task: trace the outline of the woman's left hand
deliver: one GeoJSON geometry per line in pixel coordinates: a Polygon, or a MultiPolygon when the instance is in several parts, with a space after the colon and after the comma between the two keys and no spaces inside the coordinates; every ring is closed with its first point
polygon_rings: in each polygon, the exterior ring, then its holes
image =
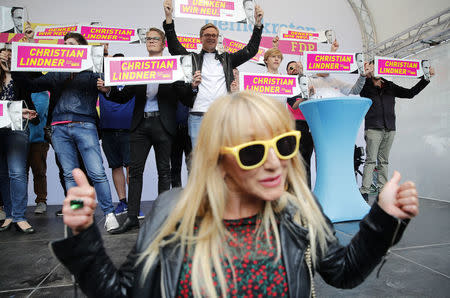
{"type": "Polygon", "coordinates": [[[418,196],[415,184],[413,182],[409,181],[399,185],[401,177],[400,173],[395,170],[392,178],[386,183],[379,195],[378,204],[384,211],[392,216],[402,219],[409,219],[418,215],[419,211],[419,207],[418,196]]]}

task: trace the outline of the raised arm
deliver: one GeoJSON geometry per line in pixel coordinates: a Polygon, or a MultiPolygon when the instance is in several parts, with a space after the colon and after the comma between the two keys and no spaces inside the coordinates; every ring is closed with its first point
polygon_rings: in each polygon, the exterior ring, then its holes
{"type": "Polygon", "coordinates": [[[422,91],[429,83],[430,81],[425,80],[427,79],[422,78],[418,83],[411,88],[405,88],[392,83],[394,91],[394,95],[395,97],[404,98],[412,98],[422,91]]]}
{"type": "Polygon", "coordinates": [[[176,31],[175,33],[174,23],[172,18],[173,6],[172,0],[164,0],[163,6],[164,6],[165,17],[165,21],[163,23],[163,28],[165,32],[168,46],[169,53],[172,55],[186,55],[189,53],[181,44],[177,38],[176,31]]]}
{"type": "Polygon", "coordinates": [[[317,266],[317,270],[326,282],[333,286],[341,288],[352,288],[358,285],[367,277],[386,254],[389,248],[399,241],[410,219],[416,216],[419,211],[417,193],[414,183],[410,182],[406,182],[400,185],[400,174],[395,171],[393,177],[387,182],[379,196],[378,203],[374,203],[369,213],[360,223],[360,230],[353,238],[347,246],[341,246],[336,239],[330,241],[327,251],[321,258],[317,266]]]}
{"type": "Polygon", "coordinates": [[[246,46],[240,50],[236,52],[231,54],[232,67],[235,68],[249,60],[253,57],[258,53],[262,33],[263,29],[262,20],[264,12],[260,6],[256,4],[255,9],[255,18],[256,22],[250,40],[246,46]]]}

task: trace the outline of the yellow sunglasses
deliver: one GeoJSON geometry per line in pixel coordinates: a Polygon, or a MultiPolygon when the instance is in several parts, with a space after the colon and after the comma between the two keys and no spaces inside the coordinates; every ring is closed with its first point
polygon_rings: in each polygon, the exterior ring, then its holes
{"type": "Polygon", "coordinates": [[[232,154],[235,158],[242,169],[247,170],[255,169],[263,164],[267,159],[269,148],[274,148],[275,153],[280,159],[284,160],[292,158],[297,154],[301,135],[300,131],[290,131],[279,135],[270,140],[261,140],[248,142],[232,147],[222,147],[221,154],[232,154]]]}

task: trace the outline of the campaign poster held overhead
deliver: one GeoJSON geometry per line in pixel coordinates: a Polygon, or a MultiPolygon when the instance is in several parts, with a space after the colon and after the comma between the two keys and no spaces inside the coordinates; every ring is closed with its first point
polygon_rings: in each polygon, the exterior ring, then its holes
{"type": "Polygon", "coordinates": [[[380,57],[376,56],[374,64],[374,75],[384,77],[382,76],[399,77],[418,78],[424,76],[425,79],[430,80],[430,70],[431,64],[429,60],[422,60],[400,59],[393,58],[387,57],[380,57]]]}
{"type": "Polygon", "coordinates": [[[362,53],[341,53],[319,52],[305,52],[302,58],[303,70],[304,74],[311,73],[355,73],[364,74],[364,58],[362,53]]]}
{"type": "Polygon", "coordinates": [[[209,0],[174,0],[174,17],[201,19],[218,20],[223,21],[245,23],[254,25],[255,21],[254,14],[255,4],[254,0],[227,0],[223,1],[209,0]]]}

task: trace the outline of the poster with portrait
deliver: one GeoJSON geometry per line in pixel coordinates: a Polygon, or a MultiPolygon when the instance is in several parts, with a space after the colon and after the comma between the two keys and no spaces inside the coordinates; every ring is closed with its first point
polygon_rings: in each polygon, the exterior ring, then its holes
{"type": "Polygon", "coordinates": [[[95,72],[101,72],[103,61],[103,46],[69,45],[41,44],[32,43],[12,43],[12,50],[11,71],[26,71],[79,72],[86,70],[92,70],[95,72]]]}
{"type": "Polygon", "coordinates": [[[137,29],[131,28],[125,28],[106,26],[92,26],[80,25],[80,32],[85,38],[88,42],[111,43],[131,43],[139,41],[139,37],[137,33],[137,29]]]}
{"type": "Polygon", "coordinates": [[[17,6],[10,7],[4,6],[0,6],[0,33],[23,33],[24,23],[28,18],[26,8],[17,6]]]}
{"type": "Polygon", "coordinates": [[[51,40],[58,39],[62,40],[67,33],[71,32],[75,32],[80,33],[80,25],[74,24],[70,24],[66,25],[37,25],[34,29],[35,32],[34,37],[36,39],[44,39],[51,40]]]}
{"type": "MultiPolygon", "coordinates": [[[[318,50],[318,44],[316,41],[292,40],[278,40],[278,48],[283,54],[290,55],[303,55],[304,52],[308,51],[312,52],[318,50]]],[[[262,36],[260,44],[260,47],[269,48],[273,47],[272,41],[274,37],[270,36],[262,36]]]]}
{"type": "Polygon", "coordinates": [[[374,63],[374,75],[377,77],[395,77],[418,78],[423,77],[428,80],[430,79],[430,70],[431,64],[429,60],[398,59],[397,58],[383,57],[375,56],[374,63]]]}
{"type": "Polygon", "coordinates": [[[177,81],[188,81],[192,80],[192,64],[193,62],[191,54],[184,56],[172,56],[150,57],[105,57],[105,86],[131,85],[135,85],[153,83],[171,83],[177,81]]]}
{"type": "Polygon", "coordinates": [[[0,101],[0,128],[9,128],[12,130],[23,130],[22,111],[22,101],[0,101]]]}
{"type": "Polygon", "coordinates": [[[330,29],[321,31],[314,32],[310,31],[303,31],[289,28],[285,27],[280,27],[278,34],[280,40],[295,41],[311,41],[315,42],[322,43],[332,44],[336,37],[335,36],[334,30],[330,29]]]}
{"type": "Polygon", "coordinates": [[[232,22],[240,22],[252,24],[255,24],[254,13],[255,4],[254,0],[223,0],[225,1],[217,0],[174,0],[174,16],[176,17],[184,18],[203,19],[216,20],[232,22]]]}
{"type": "Polygon", "coordinates": [[[303,69],[303,73],[307,74],[310,73],[353,73],[364,74],[364,57],[362,53],[341,53],[319,52],[305,52],[302,58],[303,69]]]}
{"type": "MultiPolygon", "coordinates": [[[[223,47],[224,51],[231,53],[234,53],[244,48],[247,44],[243,42],[227,38],[223,38],[223,47]]],[[[263,64],[264,64],[264,55],[267,50],[267,48],[261,47],[259,47],[257,54],[248,61],[250,61],[254,63],[263,64]]]]}
{"type": "Polygon", "coordinates": [[[300,90],[297,77],[298,76],[265,74],[255,73],[239,72],[239,87],[240,91],[244,91],[249,90],[265,95],[275,97],[291,97],[300,93],[300,90]]]}

